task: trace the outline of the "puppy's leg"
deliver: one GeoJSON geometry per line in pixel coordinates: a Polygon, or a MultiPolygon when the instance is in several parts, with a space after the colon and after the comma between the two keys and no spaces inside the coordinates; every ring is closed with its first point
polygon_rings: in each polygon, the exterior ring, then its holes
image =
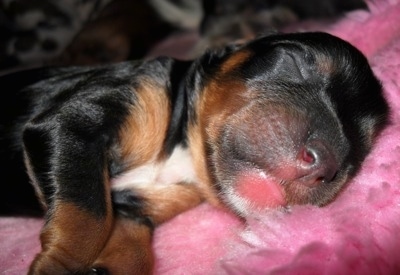
{"type": "Polygon", "coordinates": [[[30,268],[30,274],[71,274],[88,272],[106,243],[112,227],[112,211],[108,170],[106,164],[107,160],[104,136],[79,135],[81,129],[66,129],[55,123],[56,119],[48,118],[41,120],[37,120],[28,124],[24,133],[25,156],[29,173],[37,191],[47,208],[46,223],[41,233],[42,252],[35,259],[30,268]]]}
{"type": "Polygon", "coordinates": [[[144,275],[152,273],[154,262],[154,260],[151,243],[152,239],[152,225],[144,220],[127,218],[120,216],[115,221],[112,233],[107,243],[100,256],[94,264],[94,269],[97,271],[102,270],[109,274],[115,275],[136,274],[144,275]]]}
{"type": "Polygon", "coordinates": [[[36,256],[30,268],[29,274],[74,274],[77,272],[85,273],[89,271],[93,262],[103,247],[107,239],[111,226],[110,215],[99,217],[94,216],[88,211],[82,211],[79,206],[66,203],[60,203],[53,211],[55,214],[47,222],[41,234],[40,238],[42,246],[42,252],[36,256]]]}
{"type": "Polygon", "coordinates": [[[187,183],[178,183],[172,185],[157,187],[146,189],[137,189],[138,194],[144,199],[145,203],[142,209],[144,216],[149,218],[155,226],[169,220],[179,214],[200,204],[203,200],[203,195],[199,188],[195,184],[187,183]]]}
{"type": "Polygon", "coordinates": [[[153,227],[158,225],[172,218],[182,212],[198,205],[202,200],[201,194],[195,185],[183,183],[148,189],[141,189],[117,191],[114,194],[114,201],[116,210],[118,214],[114,226],[112,234],[101,254],[94,266],[105,269],[111,274],[115,275],[132,274],[151,274],[154,260],[152,252],[151,240],[153,227]]]}

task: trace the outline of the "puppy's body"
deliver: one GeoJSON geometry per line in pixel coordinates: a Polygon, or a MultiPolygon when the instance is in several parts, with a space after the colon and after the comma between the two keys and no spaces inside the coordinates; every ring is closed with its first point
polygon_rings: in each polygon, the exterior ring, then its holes
{"type": "Polygon", "coordinates": [[[55,69],[28,73],[37,76],[28,87],[17,92],[17,99],[26,103],[25,114],[13,114],[19,121],[2,127],[11,132],[38,195],[47,209],[47,221],[41,234],[42,250],[31,266],[31,274],[87,272],[93,267],[105,268],[113,274],[146,273],[151,271],[152,259],[150,247],[152,227],[205,200],[218,204],[222,202],[243,217],[261,209],[299,203],[325,204],[333,199],[359,167],[387,117],[387,106],[381,94],[381,88],[364,57],[350,45],[327,34],[311,33],[305,34],[278,35],[261,38],[242,46],[232,46],[218,52],[210,52],[190,63],[163,58],[141,63],[129,62],[104,67],[55,69]]]}

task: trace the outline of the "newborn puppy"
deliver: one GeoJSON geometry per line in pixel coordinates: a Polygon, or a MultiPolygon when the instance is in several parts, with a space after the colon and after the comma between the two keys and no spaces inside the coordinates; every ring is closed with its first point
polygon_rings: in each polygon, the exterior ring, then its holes
{"type": "Polygon", "coordinates": [[[152,272],[151,234],[155,226],[204,201],[227,206],[242,217],[269,207],[280,207],[295,204],[324,205],[332,200],[356,172],[373,144],[374,139],[387,121],[388,108],[381,92],[381,85],[373,74],[365,57],[356,49],[345,41],[324,33],[303,33],[299,34],[278,34],[259,38],[243,45],[230,46],[221,50],[208,52],[190,63],[161,57],[147,62],[126,62],[107,66],[42,69],[6,76],[1,79],[1,87],[20,87],[3,91],[13,98],[2,102],[2,137],[15,145],[11,148],[24,161],[31,181],[46,211],[46,222],[41,234],[42,249],[31,265],[30,274],[83,274],[102,271],[112,274],[147,274],[152,272]],[[18,104],[25,107],[19,111],[18,104]]]}

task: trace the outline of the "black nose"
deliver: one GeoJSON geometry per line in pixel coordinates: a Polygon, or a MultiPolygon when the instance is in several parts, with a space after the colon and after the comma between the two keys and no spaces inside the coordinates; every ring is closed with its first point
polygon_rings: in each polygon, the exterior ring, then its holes
{"type": "Polygon", "coordinates": [[[318,140],[314,140],[307,143],[305,147],[301,149],[298,159],[299,163],[298,167],[299,171],[299,176],[297,180],[298,181],[308,186],[315,186],[322,183],[328,183],[332,181],[335,177],[338,171],[339,164],[336,159],[335,155],[332,151],[324,142],[318,140]]]}

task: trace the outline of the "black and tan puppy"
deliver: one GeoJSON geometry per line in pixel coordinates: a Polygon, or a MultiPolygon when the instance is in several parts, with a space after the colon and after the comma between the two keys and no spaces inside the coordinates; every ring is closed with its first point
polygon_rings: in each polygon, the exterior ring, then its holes
{"type": "Polygon", "coordinates": [[[351,45],[330,35],[321,33],[305,33],[266,36],[240,46],[231,46],[217,52],[209,52],[191,63],[165,58],[144,62],[126,62],[109,66],[39,70],[3,77],[1,87],[12,99],[2,103],[2,135],[10,134],[7,140],[12,141],[16,154],[23,158],[33,186],[46,209],[46,223],[41,234],[42,251],[31,265],[30,274],[79,274],[106,270],[112,274],[144,274],[152,271],[151,233],[154,227],[204,200],[228,206],[241,217],[264,208],[300,204],[323,205],[331,201],[355,173],[371,147],[374,139],[386,121],[388,109],[381,92],[380,84],[373,74],[365,57],[351,45]],[[15,104],[22,104],[24,111],[19,111],[15,104]],[[17,91],[4,85],[20,86],[17,91]]]}

